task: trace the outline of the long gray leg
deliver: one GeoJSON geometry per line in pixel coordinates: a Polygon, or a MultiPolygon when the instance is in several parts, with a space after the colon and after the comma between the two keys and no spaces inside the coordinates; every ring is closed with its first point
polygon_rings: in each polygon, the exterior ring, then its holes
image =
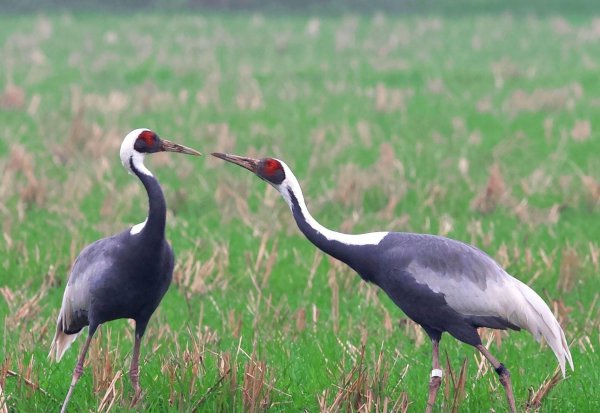
{"type": "Polygon", "coordinates": [[[493,365],[501,383],[504,386],[509,407],[511,413],[516,413],[516,407],[510,376],[508,369],[494,357],[491,354],[487,348],[481,344],[476,347],[489,362],[493,365]]]}
{"type": "Polygon", "coordinates": [[[61,413],[65,413],[69,401],[75,386],[81,376],[83,372],[83,366],[86,355],[92,338],[95,330],[94,331],[90,330],[89,334],[83,346],[77,363],[73,372],[72,380],[68,391],[66,397],[64,401],[61,409],[61,413]]]}
{"type": "Polygon", "coordinates": [[[142,390],[139,384],[139,359],[140,351],[141,337],[136,331],[134,346],[131,363],[129,374],[135,393],[134,397],[132,401],[132,407],[139,401],[141,394],[142,390]]]}
{"type": "Polygon", "coordinates": [[[436,397],[441,383],[442,371],[440,367],[439,358],[439,340],[432,339],[432,369],[431,376],[429,384],[429,393],[426,410],[426,413],[431,413],[435,404],[436,397]]]}

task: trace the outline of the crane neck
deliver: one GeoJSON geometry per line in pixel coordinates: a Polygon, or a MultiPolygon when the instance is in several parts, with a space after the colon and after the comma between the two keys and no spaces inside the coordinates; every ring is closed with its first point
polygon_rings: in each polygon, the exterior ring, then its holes
{"type": "Polygon", "coordinates": [[[318,223],[311,215],[306,205],[302,191],[296,179],[290,171],[286,171],[286,179],[279,189],[281,193],[291,210],[295,220],[299,228],[308,239],[316,246],[324,252],[339,260],[344,262],[364,276],[364,272],[359,262],[359,256],[358,252],[366,246],[372,245],[376,245],[389,233],[385,232],[379,232],[363,234],[347,234],[331,230],[318,223]]]}
{"type": "Polygon", "coordinates": [[[137,163],[132,156],[130,160],[130,168],[143,184],[148,196],[149,204],[147,220],[142,224],[137,224],[142,226],[141,230],[137,230],[146,239],[162,242],[164,238],[166,222],[166,203],[162,189],[158,181],[143,164],[138,159],[137,163]]]}

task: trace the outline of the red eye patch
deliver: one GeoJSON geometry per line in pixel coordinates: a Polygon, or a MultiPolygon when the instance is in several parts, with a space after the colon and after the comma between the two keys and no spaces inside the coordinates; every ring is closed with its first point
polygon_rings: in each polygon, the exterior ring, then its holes
{"type": "Polygon", "coordinates": [[[139,134],[138,139],[140,139],[144,140],[146,144],[150,147],[154,144],[156,138],[156,134],[153,132],[149,130],[144,130],[139,134]]]}
{"type": "Polygon", "coordinates": [[[264,170],[267,174],[272,175],[279,170],[282,169],[281,164],[277,161],[273,159],[267,159],[264,164],[264,170]]]}

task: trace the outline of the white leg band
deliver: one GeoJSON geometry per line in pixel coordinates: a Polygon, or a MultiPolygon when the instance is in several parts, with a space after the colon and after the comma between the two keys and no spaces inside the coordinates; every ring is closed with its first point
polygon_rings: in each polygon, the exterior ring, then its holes
{"type": "Polygon", "coordinates": [[[442,378],[443,371],[440,369],[433,369],[431,372],[431,377],[437,377],[442,378]]]}

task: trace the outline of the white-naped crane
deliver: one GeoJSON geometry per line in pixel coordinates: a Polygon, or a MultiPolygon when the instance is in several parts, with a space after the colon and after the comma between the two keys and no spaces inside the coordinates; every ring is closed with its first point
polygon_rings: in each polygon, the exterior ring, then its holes
{"type": "Polygon", "coordinates": [[[444,237],[422,234],[391,232],[377,232],[355,235],[336,232],[322,226],[309,214],[299,182],[284,161],[272,158],[257,159],[221,153],[213,153],[212,155],[250,170],[278,190],[289,206],[299,228],[308,239],[322,251],[347,264],[365,280],[379,286],[406,315],[423,327],[433,344],[432,366],[426,412],[432,411],[441,381],[442,372],[439,360],[439,342],[444,331],[463,342],[475,346],[493,366],[504,388],[511,412],[516,412],[516,407],[508,369],[494,357],[482,343],[477,328],[482,327],[497,329],[529,330],[538,341],[543,337],[555,354],[564,378],[566,360],[573,370],[572,358],[562,328],[543,299],[528,286],[510,275],[488,255],[471,245],[444,237]]]}
{"type": "Polygon", "coordinates": [[[49,356],[58,362],[84,327],[88,325],[88,336],[81,350],[61,412],[65,412],[74,388],[83,371],[83,365],[91,340],[99,325],[115,319],[127,318],[135,320],[135,340],[129,373],[135,393],[133,404],[141,397],[141,388],[139,384],[139,364],[140,344],[150,318],[166,292],[171,281],[174,265],[174,256],[171,248],[165,237],[166,213],[166,203],[160,184],[144,164],[144,155],[163,151],[194,155],[202,155],[196,150],[162,139],[153,131],[146,129],[137,129],[127,134],[120,148],[120,156],[123,166],[132,174],[138,177],[144,186],[148,196],[149,204],[147,220],[113,236],[101,239],[85,247],[74,262],[64,294],[57,322],[56,333],[52,342],[49,356]]]}

